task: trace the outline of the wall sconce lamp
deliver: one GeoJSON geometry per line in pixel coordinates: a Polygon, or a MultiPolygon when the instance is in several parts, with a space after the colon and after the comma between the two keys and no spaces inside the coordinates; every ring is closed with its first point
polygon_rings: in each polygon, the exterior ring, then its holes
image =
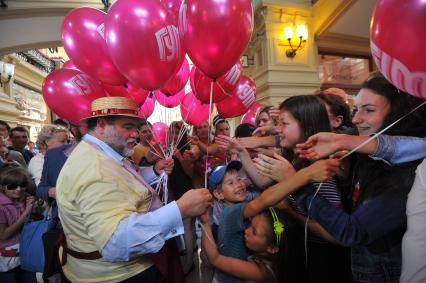
{"type": "Polygon", "coordinates": [[[14,74],[15,65],[7,63],[0,61],[0,86],[3,87],[4,85],[9,83],[14,74]]]}
{"type": "Polygon", "coordinates": [[[287,43],[283,44],[280,45],[288,47],[290,48],[286,50],[286,56],[289,58],[293,58],[296,56],[296,52],[302,49],[306,44],[306,43],[308,36],[308,31],[305,23],[300,23],[296,24],[294,20],[285,26],[284,31],[284,36],[287,41],[287,43]]]}

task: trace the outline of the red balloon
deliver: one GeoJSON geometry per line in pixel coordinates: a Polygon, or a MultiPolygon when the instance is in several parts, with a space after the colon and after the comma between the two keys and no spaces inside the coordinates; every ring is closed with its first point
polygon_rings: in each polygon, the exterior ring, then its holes
{"type": "Polygon", "coordinates": [[[159,91],[154,92],[155,97],[159,104],[168,108],[172,108],[177,106],[180,105],[181,101],[182,101],[184,96],[185,96],[185,91],[183,88],[181,91],[176,94],[172,96],[168,96],[159,91]]]}
{"type": "Polygon", "coordinates": [[[164,5],[157,0],[125,0],[116,2],[111,7],[106,18],[105,25],[106,41],[112,58],[116,66],[126,78],[137,86],[144,89],[153,91],[162,87],[172,78],[182,64],[184,57],[184,51],[181,45],[177,26],[173,22],[173,17],[164,5]]]}
{"type": "Polygon", "coordinates": [[[188,54],[194,64],[206,75],[211,78],[218,78],[229,70],[240,58],[249,43],[253,29],[253,15],[251,1],[245,0],[228,0],[224,1],[210,0],[185,0],[181,6],[179,17],[179,30],[188,54]]]}
{"type": "Polygon", "coordinates": [[[78,69],[76,65],[70,60],[68,60],[63,64],[63,68],[72,69],[78,69]]]}
{"type": "Polygon", "coordinates": [[[127,97],[133,99],[139,106],[139,104],[143,104],[149,93],[149,92],[143,89],[138,88],[129,82],[125,85],[119,86],[110,86],[112,85],[103,84],[103,86],[108,96],[122,96],[127,97]]]}
{"type": "Polygon", "coordinates": [[[161,1],[168,9],[176,18],[177,19],[178,19],[180,6],[181,6],[182,0],[161,0],[161,1]]]}
{"type": "Polygon", "coordinates": [[[155,122],[152,126],[153,137],[156,142],[160,142],[163,146],[166,145],[166,141],[168,129],[168,127],[165,123],[161,122],[155,122]]]}
{"type": "Polygon", "coordinates": [[[188,123],[194,125],[198,125],[202,124],[208,120],[209,114],[209,105],[203,104],[194,96],[192,92],[188,92],[184,97],[180,106],[181,115],[183,120],[188,123]]]}
{"type": "Polygon", "coordinates": [[[90,117],[91,113],[91,102],[97,98],[104,97],[105,93],[100,82],[86,74],[78,70],[65,68],[57,70],[51,73],[44,79],[42,89],[43,97],[49,108],[59,116],[74,123],[79,123],[82,118],[90,117]]]}
{"type": "MultiPolygon", "coordinates": [[[[210,104],[210,98],[211,84],[213,80],[204,75],[200,70],[194,66],[191,71],[190,77],[190,81],[191,87],[197,99],[199,99],[202,103],[206,104],[210,104]]],[[[213,86],[212,103],[218,102],[224,99],[228,96],[219,86],[216,81],[215,83],[214,81],[213,86]]]]}
{"type": "Polygon", "coordinates": [[[185,57],[182,65],[176,74],[164,87],[160,89],[162,93],[163,93],[170,96],[176,94],[184,88],[187,82],[189,77],[190,71],[189,65],[185,57]]]}
{"type": "Polygon", "coordinates": [[[66,52],[72,61],[79,69],[104,83],[112,85],[119,85],[124,84],[127,80],[118,70],[111,60],[104,37],[104,23],[106,18],[106,14],[98,9],[85,7],[75,9],[66,15],[62,24],[61,33],[62,43],[66,52]]]}
{"type": "Polygon", "coordinates": [[[247,112],[247,113],[242,116],[241,120],[241,124],[246,123],[253,124],[251,125],[256,126],[256,113],[254,113],[250,111],[247,112]]]}
{"type": "Polygon", "coordinates": [[[243,72],[243,68],[241,63],[238,61],[226,74],[220,77],[217,81],[217,82],[224,91],[224,92],[229,94],[233,92],[236,87],[239,80],[243,72]]]}
{"type": "Polygon", "coordinates": [[[216,103],[216,107],[220,115],[225,118],[230,118],[239,116],[247,112],[255,101],[256,99],[256,87],[254,82],[248,77],[243,75],[240,79],[238,83],[237,87],[234,91],[231,97],[216,103]]]}
{"type": "Polygon", "coordinates": [[[394,0],[379,0],[376,5],[372,20],[371,29],[371,48],[373,57],[381,73],[393,84],[400,89],[413,95],[421,98],[426,99],[426,54],[424,50],[426,43],[425,35],[426,33],[426,6],[424,0],[408,0],[404,1],[394,0]]]}
{"type": "Polygon", "coordinates": [[[138,116],[142,118],[147,119],[153,113],[155,105],[155,101],[153,97],[149,96],[148,96],[145,101],[139,108],[138,116]]]}
{"type": "Polygon", "coordinates": [[[249,112],[253,113],[253,114],[257,115],[258,111],[264,106],[262,104],[256,101],[250,106],[250,107],[248,111],[249,112]]]}

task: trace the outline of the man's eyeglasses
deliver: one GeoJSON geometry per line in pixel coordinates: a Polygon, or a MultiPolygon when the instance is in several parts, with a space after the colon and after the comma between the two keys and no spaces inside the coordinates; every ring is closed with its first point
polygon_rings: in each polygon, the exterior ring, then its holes
{"type": "Polygon", "coordinates": [[[5,189],[8,190],[16,190],[19,186],[22,189],[27,187],[27,184],[25,183],[21,184],[10,184],[4,185],[5,189]]]}

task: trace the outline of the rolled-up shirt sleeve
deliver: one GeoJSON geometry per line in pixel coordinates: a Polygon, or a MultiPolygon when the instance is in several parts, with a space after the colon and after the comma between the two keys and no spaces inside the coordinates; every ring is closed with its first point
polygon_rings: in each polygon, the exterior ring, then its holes
{"type": "Polygon", "coordinates": [[[377,137],[378,141],[378,145],[377,149],[370,157],[376,160],[380,160],[389,162],[393,164],[399,164],[416,160],[426,158],[426,138],[411,137],[405,136],[396,136],[380,135],[377,137]]]}
{"type": "Polygon", "coordinates": [[[180,212],[176,202],[171,202],[165,206],[151,212],[145,214],[133,213],[121,221],[101,252],[102,256],[104,260],[113,262],[120,261],[127,261],[132,258],[145,254],[158,252],[167,240],[178,235],[182,235],[184,231],[183,224],[180,212]]]}

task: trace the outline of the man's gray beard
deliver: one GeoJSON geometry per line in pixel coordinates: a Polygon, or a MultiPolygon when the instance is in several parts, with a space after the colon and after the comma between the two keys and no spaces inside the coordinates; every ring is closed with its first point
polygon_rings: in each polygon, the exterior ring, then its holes
{"type": "Polygon", "coordinates": [[[131,157],[133,155],[134,151],[133,149],[130,149],[126,147],[123,149],[123,151],[122,155],[125,157],[131,157]]]}
{"type": "Polygon", "coordinates": [[[113,127],[108,125],[106,128],[105,133],[104,142],[107,144],[118,153],[123,156],[124,156],[126,147],[127,143],[121,136],[114,131],[113,127]]]}

